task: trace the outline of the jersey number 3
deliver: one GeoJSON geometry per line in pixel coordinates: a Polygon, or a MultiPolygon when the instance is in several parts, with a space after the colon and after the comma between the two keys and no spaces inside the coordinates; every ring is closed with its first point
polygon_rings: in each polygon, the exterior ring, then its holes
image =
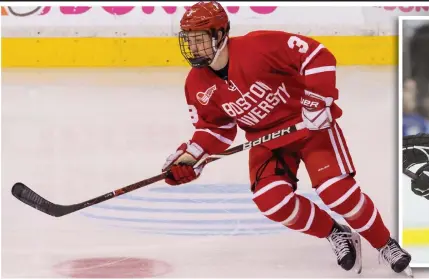
{"type": "Polygon", "coordinates": [[[305,53],[308,51],[309,47],[309,46],[306,42],[299,38],[295,36],[291,36],[288,41],[288,46],[293,50],[296,45],[299,49],[298,51],[301,53],[305,53]]]}

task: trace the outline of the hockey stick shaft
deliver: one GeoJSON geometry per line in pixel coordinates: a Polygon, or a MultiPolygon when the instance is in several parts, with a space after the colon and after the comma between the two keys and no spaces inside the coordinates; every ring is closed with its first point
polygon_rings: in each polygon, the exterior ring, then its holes
{"type": "MultiPolygon", "coordinates": [[[[22,183],[18,182],[12,188],[12,195],[22,202],[36,209],[52,216],[59,217],[88,207],[111,199],[149,185],[167,178],[168,172],[163,172],[163,173],[127,186],[118,189],[97,197],[77,204],[69,205],[59,205],[51,202],[42,197],[22,183]]],[[[276,132],[271,133],[265,136],[252,141],[247,142],[229,149],[222,153],[217,155],[212,155],[205,160],[204,164],[210,163],[224,157],[249,149],[255,146],[294,132],[303,128],[302,123],[285,128],[276,132]]]]}

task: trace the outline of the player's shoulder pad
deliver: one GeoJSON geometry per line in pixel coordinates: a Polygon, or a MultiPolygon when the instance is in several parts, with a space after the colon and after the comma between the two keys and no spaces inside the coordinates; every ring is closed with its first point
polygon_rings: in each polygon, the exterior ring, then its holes
{"type": "Polygon", "coordinates": [[[204,75],[204,69],[202,68],[192,68],[188,73],[188,74],[185,81],[184,87],[186,99],[187,99],[188,103],[195,105],[198,105],[197,93],[198,95],[200,90],[200,85],[201,75],[204,75]]]}
{"type": "Polygon", "coordinates": [[[258,31],[253,31],[246,34],[242,36],[232,38],[236,46],[241,49],[241,53],[246,50],[253,51],[259,49],[263,52],[269,51],[271,49],[276,49],[281,41],[287,40],[288,35],[289,34],[283,31],[267,30],[256,30],[258,31]]]}
{"type": "Polygon", "coordinates": [[[192,84],[198,80],[199,80],[199,77],[202,73],[202,69],[198,68],[194,68],[192,67],[189,71],[186,77],[185,82],[185,87],[192,88],[192,84]]]}
{"type": "Polygon", "coordinates": [[[281,39],[291,35],[288,33],[283,31],[271,30],[256,30],[258,31],[253,31],[248,33],[241,37],[243,41],[260,41],[263,43],[269,42],[269,41],[281,39]]]}

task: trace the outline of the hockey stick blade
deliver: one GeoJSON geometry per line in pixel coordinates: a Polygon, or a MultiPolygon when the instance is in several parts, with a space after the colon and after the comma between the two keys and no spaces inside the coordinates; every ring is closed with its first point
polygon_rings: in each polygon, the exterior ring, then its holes
{"type": "Polygon", "coordinates": [[[22,183],[18,182],[12,188],[12,195],[22,202],[36,209],[52,216],[58,217],[67,214],[68,209],[73,206],[63,206],[52,203],[42,197],[36,193],[28,187],[22,183]]]}
{"type": "MultiPolygon", "coordinates": [[[[55,217],[60,217],[77,211],[85,208],[108,200],[143,187],[165,179],[168,175],[168,172],[164,172],[158,175],[141,181],[124,187],[84,202],[70,205],[61,205],[50,202],[35,192],[23,183],[19,182],[14,184],[12,188],[12,195],[22,202],[42,212],[55,217]]],[[[210,156],[205,160],[204,164],[207,164],[222,158],[251,148],[254,146],[267,142],[284,135],[292,133],[303,128],[302,123],[282,129],[252,141],[247,142],[229,149],[219,154],[210,156]]]]}
{"type": "Polygon", "coordinates": [[[42,212],[55,217],[60,217],[74,212],[98,203],[100,203],[121,195],[164,179],[167,177],[167,173],[165,172],[159,175],[152,177],[130,185],[105,194],[87,201],[81,203],[69,205],[61,205],[53,203],[45,199],[21,182],[16,183],[12,188],[12,195],[22,202],[42,212]]]}

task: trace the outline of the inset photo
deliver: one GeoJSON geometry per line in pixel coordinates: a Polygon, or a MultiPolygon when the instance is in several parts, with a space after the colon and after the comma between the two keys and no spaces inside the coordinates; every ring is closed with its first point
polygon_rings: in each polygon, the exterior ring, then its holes
{"type": "Polygon", "coordinates": [[[429,17],[414,16],[412,17],[399,17],[399,75],[400,109],[402,109],[401,126],[402,158],[402,174],[400,179],[399,200],[399,223],[400,241],[404,248],[413,255],[411,267],[429,267],[429,17]]]}

